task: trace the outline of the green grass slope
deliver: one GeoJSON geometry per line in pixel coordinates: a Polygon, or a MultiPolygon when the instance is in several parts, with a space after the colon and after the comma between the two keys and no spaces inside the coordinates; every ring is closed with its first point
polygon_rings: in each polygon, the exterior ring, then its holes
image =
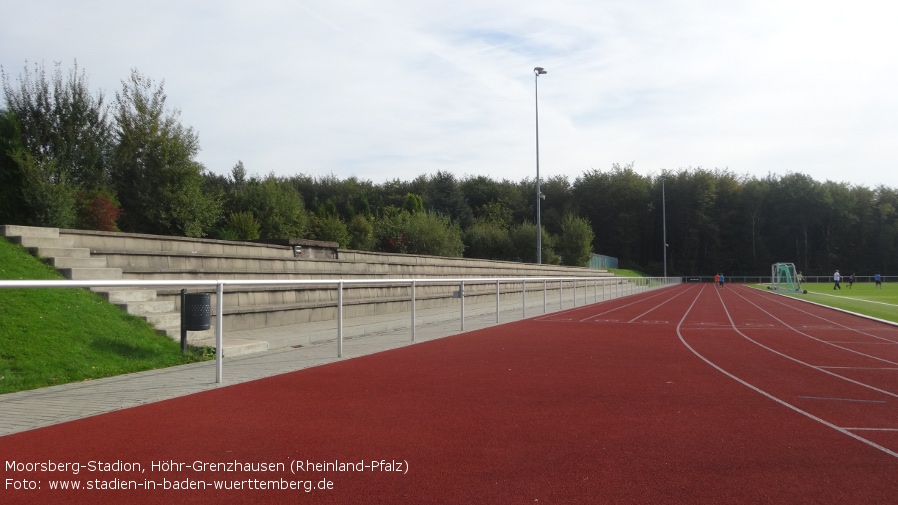
{"type": "MultiPolygon", "coordinates": [[[[192,348],[182,356],[179,343],[159,334],[148,322],[126,313],[100,296],[81,288],[31,288],[27,289],[0,289],[0,306],[3,310],[0,320],[0,394],[165,367],[208,359],[208,350],[192,348]]],[[[0,279],[9,280],[62,279],[58,272],[33,257],[19,246],[0,237],[0,279]]]]}

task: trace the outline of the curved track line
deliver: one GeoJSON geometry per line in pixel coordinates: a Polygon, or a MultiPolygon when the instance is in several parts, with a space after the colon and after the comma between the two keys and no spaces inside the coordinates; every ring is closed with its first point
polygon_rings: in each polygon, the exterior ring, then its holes
{"type": "MultiPolygon", "coordinates": [[[[891,392],[844,376],[831,371],[819,366],[811,364],[777,350],[763,344],[746,335],[738,329],[725,303],[718,292],[718,297],[722,307],[734,331],[746,340],[766,350],[782,357],[820,372],[872,390],[893,397],[898,398],[898,393],[891,392]]],[[[784,323],[771,314],[764,312],[794,331],[815,340],[820,340],[801,332],[784,323]]],[[[880,360],[890,363],[892,363],[886,360],[880,360]]]]}
{"type": "Polygon", "coordinates": [[[697,357],[721,373],[754,391],[797,413],[801,414],[828,427],[856,440],[881,451],[893,457],[898,458],[898,453],[840,427],[833,424],[779,398],[751,384],[720,367],[701,354],[688,344],[682,334],[681,329],[686,318],[693,308],[704,290],[704,286],[684,314],[676,328],[677,334],[682,344],[697,357]]]}
{"type": "MultiPolygon", "coordinates": [[[[804,332],[790,325],[769,312],[744,296],[734,292],[738,296],[787,328],[798,334],[820,343],[831,346],[844,351],[889,364],[898,366],[898,362],[892,361],[876,356],[871,355],[824,340],[804,332]]],[[[844,325],[830,321],[826,321],[835,325],[858,333],[865,334],[844,325]]],[[[721,297],[720,301],[726,311],[725,304],[721,297]]],[[[735,329],[735,324],[730,318],[731,323],[735,329]]],[[[826,320],[821,317],[818,319],[826,320]]],[[[728,310],[727,314],[729,318],[728,310]]]]}
{"type": "MultiPolygon", "coordinates": [[[[824,317],[783,302],[775,298],[770,298],[770,301],[793,310],[816,318],[826,322],[878,340],[882,340],[888,343],[898,344],[898,340],[894,340],[876,335],[871,334],[831,320],[824,317]]],[[[895,323],[855,313],[841,309],[831,307],[802,299],[787,297],[788,299],[816,306],[838,311],[843,314],[849,314],[858,316],[868,320],[889,324],[896,327],[895,323]]],[[[754,290],[759,296],[763,291],[754,290]]],[[[780,297],[785,295],[778,294],[780,297]]]]}

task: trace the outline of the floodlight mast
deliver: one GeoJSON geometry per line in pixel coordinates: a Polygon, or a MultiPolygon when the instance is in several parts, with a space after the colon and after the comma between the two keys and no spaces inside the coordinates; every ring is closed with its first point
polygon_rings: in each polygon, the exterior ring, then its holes
{"type": "Polygon", "coordinates": [[[664,278],[667,279],[667,246],[668,248],[667,239],[667,202],[664,197],[664,176],[662,173],[661,178],[661,226],[664,231],[664,237],[661,239],[664,240],[664,278]]]}
{"type": "Polygon", "coordinates": [[[537,221],[536,225],[537,245],[537,264],[541,264],[541,202],[542,196],[540,188],[539,153],[539,127],[538,104],[538,79],[539,75],[547,74],[547,71],[542,67],[534,67],[535,85],[536,137],[536,210],[537,221]]]}

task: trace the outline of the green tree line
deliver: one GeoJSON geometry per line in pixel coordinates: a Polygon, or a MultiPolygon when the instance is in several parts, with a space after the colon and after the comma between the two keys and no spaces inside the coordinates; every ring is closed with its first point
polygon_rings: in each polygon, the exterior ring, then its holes
{"type": "MultiPolygon", "coordinates": [[[[238,161],[226,176],[214,173],[195,160],[199,149],[198,133],[180,122],[180,111],[167,106],[164,86],[134,70],[109,102],[103,93],[90,90],[87,77],[76,65],[66,73],[58,63],[49,75],[41,65],[27,69],[14,81],[2,68],[5,105],[0,111],[0,221],[5,223],[246,240],[289,237],[333,241],[351,249],[531,262],[536,261],[536,199],[534,179],[496,181],[485,175],[458,178],[449,172],[421,175],[411,181],[393,180],[378,184],[357,177],[257,175],[238,161]]],[[[883,186],[874,189],[829,181],[819,182],[804,174],[770,175],[765,178],[738,176],[726,170],[682,169],[648,176],[637,173],[632,165],[615,165],[607,170],[587,170],[572,179],[560,175],[541,181],[542,261],[585,266],[592,251],[619,258],[622,265],[661,275],[664,258],[663,230],[667,232],[667,267],[670,275],[691,275],[722,271],[734,274],[765,274],[774,261],[792,261],[807,274],[832,270],[888,271],[898,246],[898,193],[883,186]]]]}

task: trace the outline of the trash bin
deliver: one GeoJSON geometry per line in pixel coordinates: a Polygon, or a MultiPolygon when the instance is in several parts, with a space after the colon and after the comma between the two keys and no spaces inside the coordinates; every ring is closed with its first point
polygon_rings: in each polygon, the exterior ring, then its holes
{"type": "Polygon", "coordinates": [[[185,289],[181,289],[181,348],[182,352],[186,351],[187,343],[187,331],[201,331],[211,329],[211,295],[207,293],[187,293],[185,289]]]}
{"type": "Polygon", "coordinates": [[[207,293],[186,293],[183,298],[184,302],[182,309],[182,323],[185,330],[192,331],[201,331],[211,329],[211,295],[207,293]]]}

